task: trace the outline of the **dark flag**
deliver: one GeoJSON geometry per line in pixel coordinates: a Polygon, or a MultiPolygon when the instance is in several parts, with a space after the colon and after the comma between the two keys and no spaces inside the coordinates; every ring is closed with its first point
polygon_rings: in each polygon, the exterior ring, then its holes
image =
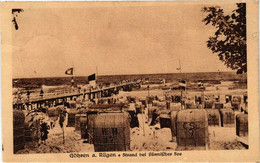
{"type": "Polygon", "coordinates": [[[204,86],[202,82],[200,81],[198,81],[198,86],[199,88],[203,88],[204,86]]]}
{"type": "Polygon", "coordinates": [[[91,74],[93,75],[88,76],[88,81],[92,81],[97,79],[96,78],[95,74],[91,74]]]}
{"type": "Polygon", "coordinates": [[[203,83],[202,83],[199,79],[198,84],[199,89],[204,90],[205,88],[203,83]]]}
{"type": "Polygon", "coordinates": [[[66,70],[65,73],[65,74],[69,75],[73,75],[73,68],[70,68],[66,70]]]}
{"type": "Polygon", "coordinates": [[[186,88],[186,81],[184,80],[180,80],[179,83],[179,88],[180,90],[184,90],[185,92],[186,88]]]}

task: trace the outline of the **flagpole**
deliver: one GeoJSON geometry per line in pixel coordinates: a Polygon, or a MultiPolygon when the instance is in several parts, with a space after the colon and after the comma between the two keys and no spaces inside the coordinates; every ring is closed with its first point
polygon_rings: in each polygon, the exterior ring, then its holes
{"type": "MultiPolygon", "coordinates": [[[[180,80],[182,83],[181,74],[181,62],[179,58],[179,68],[180,80]]],[[[183,97],[183,92],[181,88],[181,100],[183,97]]],[[[181,104],[182,106],[182,103],[181,104]]]]}
{"type": "Polygon", "coordinates": [[[73,74],[74,68],[74,64],[73,67],[70,68],[65,71],[65,74],[70,76],[71,78],[72,76],[71,81],[71,85],[70,90],[71,92],[73,85],[74,87],[74,72],[73,74]]]}
{"type": "Polygon", "coordinates": [[[74,62],[73,63],[73,71],[72,76],[74,83],[73,84],[73,88],[75,84],[74,77],[75,71],[74,62]]]}
{"type": "MultiPolygon", "coordinates": [[[[220,71],[218,68],[218,71],[219,81],[221,85],[221,80],[220,71]]],[[[220,103],[220,88],[218,91],[218,95],[219,101],[220,103]]]]}
{"type": "MultiPolygon", "coordinates": [[[[148,94],[147,107],[147,123],[150,123],[149,122],[149,103],[150,99],[149,101],[150,94],[149,89],[150,89],[149,82],[149,77],[148,79],[148,94]]],[[[143,124],[143,134],[145,137],[145,124],[143,124]]],[[[146,115],[145,118],[146,120],[146,115]]],[[[148,125],[149,125],[150,124],[148,124],[148,125]]]]}
{"type": "Polygon", "coordinates": [[[65,144],[65,140],[64,131],[64,126],[62,127],[63,133],[63,144],[65,144]]]}

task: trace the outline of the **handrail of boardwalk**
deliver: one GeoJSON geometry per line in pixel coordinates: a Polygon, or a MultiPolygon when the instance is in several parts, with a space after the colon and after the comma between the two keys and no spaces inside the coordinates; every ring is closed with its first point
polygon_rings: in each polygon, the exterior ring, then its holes
{"type": "Polygon", "coordinates": [[[59,91],[55,93],[53,93],[45,94],[42,98],[39,94],[37,97],[30,97],[30,99],[20,100],[13,100],[13,104],[15,105],[16,104],[30,103],[44,101],[55,99],[64,98],[73,96],[77,96],[85,94],[94,93],[95,93],[111,89],[128,85],[139,84],[140,84],[141,81],[137,81],[135,82],[129,81],[131,82],[127,82],[120,84],[109,84],[111,85],[107,87],[97,88],[92,90],[88,90],[84,92],[81,90],[80,92],[73,90],[65,90],[59,91]]]}

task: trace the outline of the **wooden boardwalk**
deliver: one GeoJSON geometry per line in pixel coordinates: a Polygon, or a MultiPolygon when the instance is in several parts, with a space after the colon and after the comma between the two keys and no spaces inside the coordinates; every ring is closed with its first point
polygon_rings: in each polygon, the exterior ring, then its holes
{"type": "Polygon", "coordinates": [[[134,87],[140,84],[140,81],[135,81],[137,82],[130,81],[132,82],[127,82],[120,84],[112,84],[108,87],[104,87],[90,90],[82,91],[83,90],[78,91],[72,90],[65,90],[62,92],[61,92],[54,94],[45,94],[41,97],[39,94],[37,97],[30,97],[30,99],[22,100],[18,100],[18,99],[13,101],[13,106],[28,105],[29,105],[37,103],[43,103],[47,101],[55,101],[58,99],[64,99],[82,96],[88,96],[88,98],[97,98],[102,97],[102,93],[108,91],[112,91],[116,89],[123,89],[127,87],[130,88],[134,87]]]}

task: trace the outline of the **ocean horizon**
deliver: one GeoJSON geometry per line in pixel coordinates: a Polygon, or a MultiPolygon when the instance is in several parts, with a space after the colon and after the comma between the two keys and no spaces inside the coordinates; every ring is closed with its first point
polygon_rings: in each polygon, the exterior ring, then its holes
{"type": "MultiPolygon", "coordinates": [[[[192,81],[192,82],[200,80],[203,81],[237,81],[246,82],[247,80],[247,74],[236,74],[236,72],[197,72],[195,73],[171,73],[149,74],[136,74],[114,75],[98,75],[97,78],[97,83],[100,84],[104,84],[118,82],[124,80],[129,80],[149,78],[150,83],[153,84],[157,84],[161,82],[161,79],[165,79],[166,82],[172,82],[180,80],[180,79],[188,81],[192,81]]],[[[13,81],[13,87],[16,88],[39,88],[43,85],[49,86],[66,85],[70,85],[71,79],[72,76],[68,76],[64,77],[49,77],[27,78],[14,78],[13,81]]],[[[89,76],[74,76],[74,78],[75,84],[80,85],[88,84],[88,80],[87,77],[89,76]]]]}

